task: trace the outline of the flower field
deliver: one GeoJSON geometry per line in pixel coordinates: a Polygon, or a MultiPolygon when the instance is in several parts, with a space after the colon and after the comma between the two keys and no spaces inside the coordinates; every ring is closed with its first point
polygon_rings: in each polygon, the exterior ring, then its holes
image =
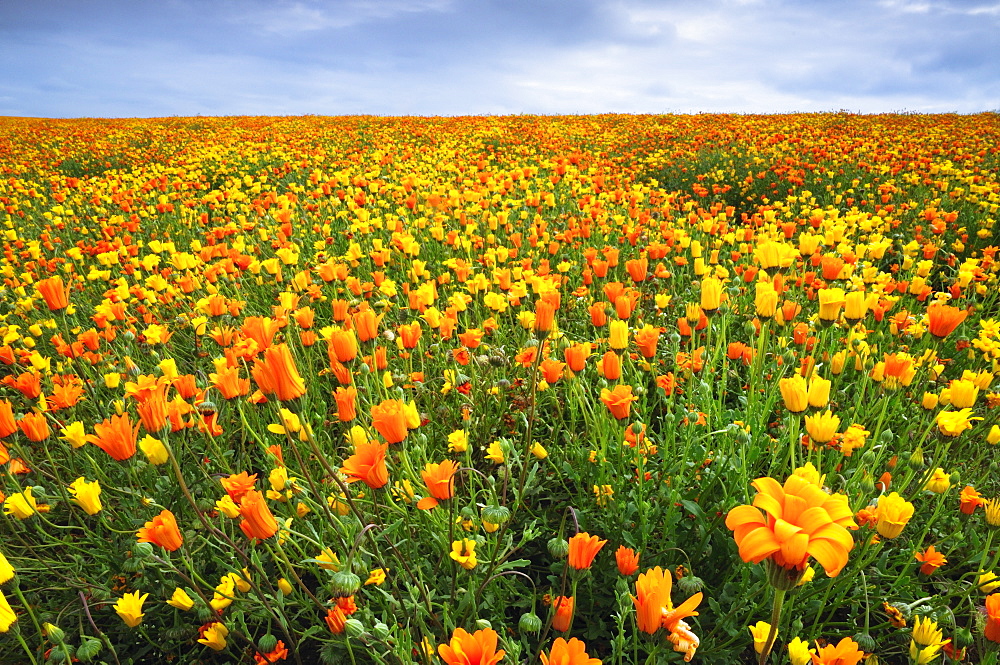
{"type": "Polygon", "coordinates": [[[1000,123],[996,114],[957,116],[815,114],[759,116],[344,117],[47,120],[0,118],[0,219],[4,236],[0,316],[0,662],[493,664],[786,663],[997,663],[1000,646],[1000,289],[996,222],[1000,205],[1000,123]]]}

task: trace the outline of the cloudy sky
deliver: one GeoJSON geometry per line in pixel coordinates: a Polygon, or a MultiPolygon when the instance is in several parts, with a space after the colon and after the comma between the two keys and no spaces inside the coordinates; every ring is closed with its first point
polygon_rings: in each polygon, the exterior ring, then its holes
{"type": "Polygon", "coordinates": [[[133,117],[137,116],[343,114],[412,115],[837,111],[975,112],[1000,108],[1000,0],[203,0],[0,0],[0,115],[59,117],[133,117]]]}

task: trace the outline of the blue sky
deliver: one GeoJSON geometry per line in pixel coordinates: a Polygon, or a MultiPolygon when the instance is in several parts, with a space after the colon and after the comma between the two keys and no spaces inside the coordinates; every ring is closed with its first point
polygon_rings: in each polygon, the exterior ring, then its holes
{"type": "Polygon", "coordinates": [[[647,0],[274,0],[0,0],[0,115],[59,117],[155,117],[159,116],[345,114],[412,115],[837,111],[975,112],[1000,108],[1000,0],[713,0],[676,2],[647,0]]]}

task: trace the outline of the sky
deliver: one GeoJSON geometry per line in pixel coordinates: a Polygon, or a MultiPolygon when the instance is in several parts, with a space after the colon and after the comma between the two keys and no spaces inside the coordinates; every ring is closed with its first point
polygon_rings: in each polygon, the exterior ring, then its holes
{"type": "Polygon", "coordinates": [[[771,113],[816,111],[962,113],[1000,110],[1000,0],[254,0],[0,0],[0,115],[44,117],[155,117],[209,115],[459,115],[730,112],[771,113]]]}

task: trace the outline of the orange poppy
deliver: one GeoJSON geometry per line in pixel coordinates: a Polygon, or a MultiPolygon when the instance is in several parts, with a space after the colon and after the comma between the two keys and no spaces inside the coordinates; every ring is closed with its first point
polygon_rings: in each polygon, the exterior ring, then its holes
{"type": "Polygon", "coordinates": [[[584,532],[575,535],[568,540],[569,545],[568,560],[570,567],[580,570],[589,568],[600,549],[606,544],[607,540],[602,540],[597,536],[592,536],[588,533],[584,532]]]}
{"type": "Polygon", "coordinates": [[[547,358],[541,362],[540,367],[544,379],[547,383],[552,384],[556,383],[563,375],[566,364],[550,358],[547,358]]]}
{"type": "Polygon", "coordinates": [[[263,360],[255,360],[252,370],[253,377],[264,395],[275,395],[280,402],[296,399],[306,392],[305,382],[299,374],[289,348],[285,343],[265,349],[263,360]]]}
{"type": "Polygon", "coordinates": [[[449,643],[438,646],[438,653],[447,665],[495,665],[506,655],[504,650],[497,651],[498,635],[495,630],[488,628],[479,630],[472,634],[461,628],[456,628],[449,643]]]}
{"type": "Polygon", "coordinates": [[[995,593],[987,596],[985,604],[987,619],[983,637],[991,641],[1000,643],[1000,593],[995,593]]]}
{"type": "Polygon", "coordinates": [[[554,304],[546,300],[539,300],[536,305],[535,317],[533,325],[534,331],[544,336],[552,331],[554,323],[554,316],[556,308],[554,304]]]}
{"type": "Polygon", "coordinates": [[[586,643],[576,638],[572,638],[568,641],[561,637],[554,639],[550,654],[541,653],[540,657],[543,665],[601,665],[602,660],[590,657],[586,650],[586,643]]]}
{"type": "Polygon", "coordinates": [[[334,394],[338,410],[338,417],[340,421],[345,422],[353,420],[357,415],[356,406],[357,390],[353,387],[338,387],[334,394]]]}
{"type": "Polygon", "coordinates": [[[223,398],[228,400],[248,394],[250,390],[250,379],[240,378],[239,367],[231,367],[209,375],[210,380],[213,381],[213,386],[222,394],[223,398]]]}
{"type": "Polygon", "coordinates": [[[865,655],[854,640],[848,637],[844,637],[836,646],[831,644],[818,649],[816,653],[812,656],[812,663],[815,665],[856,665],[864,659],[865,655]]]}
{"type": "Polygon", "coordinates": [[[257,474],[249,475],[245,471],[238,474],[233,474],[220,480],[223,487],[234,503],[238,505],[248,492],[254,489],[257,478],[257,474]]]}
{"type": "Polygon", "coordinates": [[[420,509],[430,509],[437,505],[438,501],[452,499],[454,491],[454,476],[460,465],[452,460],[447,460],[440,463],[427,463],[421,473],[423,479],[431,496],[420,500],[416,506],[420,509]]]}
{"type": "Polygon", "coordinates": [[[137,449],[136,445],[139,426],[138,422],[133,426],[127,413],[121,416],[112,416],[110,420],[105,420],[95,425],[95,435],[87,435],[87,441],[96,445],[106,452],[114,459],[118,461],[123,461],[132,457],[137,449]]]}
{"type": "Polygon", "coordinates": [[[406,404],[402,400],[389,399],[371,408],[372,425],[389,444],[398,443],[404,440],[408,433],[406,409],[406,404]]]}
{"type": "Polygon", "coordinates": [[[616,381],[621,377],[622,369],[621,357],[613,351],[608,351],[602,356],[598,366],[601,374],[604,378],[610,381],[616,381]]]}
{"type": "Polygon", "coordinates": [[[37,442],[47,439],[50,434],[50,430],[44,414],[38,413],[30,413],[25,415],[17,422],[18,426],[28,439],[32,441],[37,442]]]}
{"type": "Polygon", "coordinates": [[[364,304],[365,308],[353,315],[352,320],[355,331],[360,342],[366,342],[373,339],[378,336],[378,326],[383,316],[376,316],[374,311],[364,304]]]}
{"type": "Polygon", "coordinates": [[[335,360],[342,363],[348,362],[352,360],[357,356],[358,350],[358,345],[355,333],[351,330],[339,329],[332,330],[328,339],[328,352],[331,362],[335,360]]]}
{"type": "Polygon", "coordinates": [[[239,510],[243,520],[240,524],[240,528],[248,537],[263,540],[273,536],[278,530],[277,522],[267,505],[262,494],[256,490],[249,490],[240,503],[239,510]]]}
{"type": "Polygon", "coordinates": [[[656,353],[656,349],[660,335],[660,330],[650,325],[647,325],[635,333],[634,338],[636,345],[643,357],[648,359],[654,357],[656,353]]]}
{"type": "Polygon", "coordinates": [[[629,576],[635,573],[639,567],[639,555],[632,548],[628,548],[621,544],[615,554],[617,567],[621,575],[629,576]]]}
{"type": "Polygon", "coordinates": [[[174,515],[168,510],[164,509],[159,515],[155,516],[152,520],[145,523],[144,527],[138,530],[137,534],[139,543],[152,543],[170,551],[176,551],[183,544],[183,538],[178,526],[174,515]]]}
{"type": "Polygon", "coordinates": [[[638,283],[646,280],[648,271],[648,259],[644,258],[639,259],[633,259],[626,261],[626,269],[633,281],[638,283]]]}
{"type": "Polygon", "coordinates": [[[42,296],[46,303],[50,311],[57,311],[67,308],[69,304],[69,288],[64,283],[60,276],[54,276],[47,279],[41,280],[36,283],[36,288],[42,296]]]}
{"type": "Polygon", "coordinates": [[[927,307],[927,312],[929,323],[929,329],[932,335],[939,338],[946,337],[958,327],[968,317],[969,311],[936,302],[927,307]]]}
{"type": "Polygon", "coordinates": [[[573,344],[564,350],[564,359],[572,372],[578,373],[584,370],[586,365],[586,360],[589,356],[591,352],[591,346],[589,342],[587,343],[573,344]]]}
{"type": "Polygon", "coordinates": [[[415,348],[422,334],[422,328],[418,321],[411,322],[413,323],[400,325],[398,329],[403,347],[406,349],[411,349],[415,348]]]}
{"type": "Polygon", "coordinates": [[[846,497],[841,494],[830,495],[817,485],[798,475],[791,475],[783,486],[773,479],[766,477],[755,480],[752,484],[758,491],[752,505],[737,506],[730,511],[725,525],[732,530],[743,561],[758,563],[767,559],[786,571],[786,582],[792,589],[812,556],[823,566],[828,576],[836,576],[846,564],[854,542],[847,529],[858,529],[846,497]]]}
{"type": "Polygon", "coordinates": [[[698,615],[696,609],[704,596],[701,592],[690,597],[675,609],[671,602],[672,577],[658,566],[640,575],[636,581],[636,596],[632,598],[636,609],[636,617],[639,630],[648,634],[654,634],[661,626],[672,634],[684,618],[698,615]]]}
{"type": "Polygon", "coordinates": [[[601,401],[607,406],[611,413],[616,419],[621,420],[629,417],[630,413],[631,403],[638,400],[638,397],[632,394],[632,387],[628,385],[618,385],[612,391],[606,388],[602,390],[601,397],[601,401]]]}
{"type": "Polygon", "coordinates": [[[388,473],[385,460],[388,444],[373,442],[358,442],[355,448],[355,453],[346,459],[341,470],[347,477],[347,483],[362,481],[370,488],[377,489],[386,485],[388,481],[388,473]]]}
{"type": "Polygon", "coordinates": [[[558,632],[565,632],[569,630],[572,624],[575,606],[575,598],[571,597],[557,596],[553,601],[554,615],[551,624],[553,629],[558,632]]]}
{"type": "Polygon", "coordinates": [[[6,399],[0,400],[0,438],[4,438],[17,431],[19,427],[14,417],[12,403],[6,399]]]}

